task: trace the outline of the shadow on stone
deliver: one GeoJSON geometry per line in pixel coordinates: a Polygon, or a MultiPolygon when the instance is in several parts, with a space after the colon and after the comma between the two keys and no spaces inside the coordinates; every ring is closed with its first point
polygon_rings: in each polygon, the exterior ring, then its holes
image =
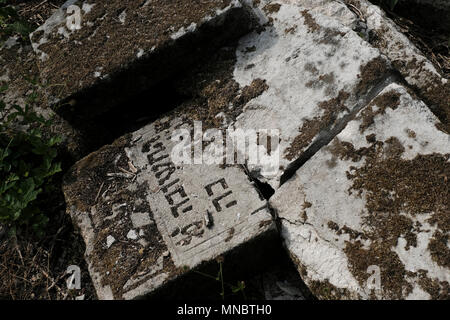
{"type": "MultiPolygon", "coordinates": [[[[268,279],[274,278],[282,282],[287,280],[304,299],[315,299],[300,277],[294,265],[287,255],[278,234],[274,233],[256,239],[237,248],[223,258],[222,265],[223,269],[222,273],[224,282],[225,301],[260,300],[277,299],[273,296],[269,296],[268,279]],[[245,281],[245,290],[233,292],[231,286],[237,287],[241,281],[245,281]]],[[[206,300],[221,300],[222,289],[220,280],[215,280],[220,269],[220,262],[214,261],[199,267],[194,271],[170,283],[146,298],[150,300],[181,300],[185,301],[206,300]]]]}

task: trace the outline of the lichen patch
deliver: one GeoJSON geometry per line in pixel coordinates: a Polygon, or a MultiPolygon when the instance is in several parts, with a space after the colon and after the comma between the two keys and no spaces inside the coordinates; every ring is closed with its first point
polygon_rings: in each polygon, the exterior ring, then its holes
{"type": "Polygon", "coordinates": [[[300,134],[294,138],[290,146],[286,149],[285,158],[291,161],[298,157],[320,132],[333,124],[340,112],[349,111],[345,103],[350,96],[351,95],[343,90],[339,92],[338,96],[327,101],[322,102],[317,106],[322,110],[322,114],[311,119],[307,119],[299,130],[300,134]]]}
{"type": "Polygon", "coordinates": [[[379,96],[373,100],[371,104],[362,110],[359,117],[361,119],[360,132],[362,133],[374,123],[374,118],[378,115],[383,115],[386,111],[387,108],[394,110],[397,108],[400,102],[400,93],[394,90],[385,93],[379,96]]]}
{"type": "Polygon", "coordinates": [[[347,242],[345,251],[349,259],[349,267],[362,286],[366,282],[368,277],[367,268],[371,265],[381,266],[383,288],[390,298],[401,298],[404,291],[409,292],[413,289],[406,279],[406,268],[392,248],[397,246],[398,239],[403,238],[407,241],[406,250],[411,246],[417,247],[417,229],[410,216],[425,214],[432,214],[431,222],[438,223],[439,217],[446,217],[447,221],[441,221],[440,226],[444,228],[445,232],[437,231],[429,243],[429,249],[434,261],[444,267],[448,267],[449,263],[448,234],[448,212],[450,196],[450,189],[446,179],[450,174],[450,154],[417,155],[413,160],[405,160],[400,157],[405,150],[396,138],[393,137],[385,141],[373,141],[369,147],[364,147],[356,150],[352,144],[336,139],[330,149],[333,154],[341,160],[364,161],[362,165],[354,166],[347,171],[347,177],[352,183],[348,194],[356,193],[360,197],[364,196],[366,203],[367,214],[363,216],[363,224],[369,228],[365,235],[371,240],[370,248],[365,249],[360,242],[347,242]]]}

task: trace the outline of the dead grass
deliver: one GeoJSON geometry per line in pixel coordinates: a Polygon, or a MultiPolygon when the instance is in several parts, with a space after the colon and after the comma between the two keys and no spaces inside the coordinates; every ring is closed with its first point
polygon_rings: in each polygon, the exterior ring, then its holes
{"type": "Polygon", "coordinates": [[[63,4],[66,0],[10,0],[9,3],[15,6],[18,13],[30,23],[37,26],[41,25],[51,16],[53,12],[63,4]]]}
{"type": "Polygon", "coordinates": [[[58,218],[50,223],[46,238],[38,239],[33,236],[24,234],[11,238],[6,237],[0,241],[0,299],[15,300],[31,300],[36,299],[59,300],[67,300],[84,295],[84,299],[95,299],[95,293],[83,257],[84,248],[81,239],[74,233],[70,222],[65,213],[61,212],[58,218]],[[69,265],[78,265],[81,269],[81,290],[68,290],[66,282],[70,275],[65,273],[69,265]]]}

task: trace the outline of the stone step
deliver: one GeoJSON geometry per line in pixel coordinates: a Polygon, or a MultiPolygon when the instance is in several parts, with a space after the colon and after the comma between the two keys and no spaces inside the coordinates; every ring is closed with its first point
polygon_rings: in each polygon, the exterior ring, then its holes
{"type": "Polygon", "coordinates": [[[179,73],[194,62],[200,59],[205,52],[209,52],[248,32],[251,26],[251,18],[238,0],[191,1],[187,0],[175,1],[156,0],[123,2],[119,0],[109,1],[83,1],[69,0],[43,25],[30,35],[34,50],[38,54],[42,80],[49,85],[51,105],[58,105],[59,112],[65,116],[84,121],[107,110],[163,80],[179,73]]]}
{"type": "MultiPolygon", "coordinates": [[[[260,195],[240,166],[200,165],[178,165],[173,162],[172,151],[180,142],[172,140],[173,131],[191,125],[175,117],[166,117],[132,134],[123,137],[78,162],[66,176],[63,187],[69,212],[75,224],[79,228],[86,243],[86,257],[93,282],[100,299],[132,299],[148,295],[173,280],[199,266],[250,243],[276,234],[274,223],[266,202],[260,195]]],[[[252,250],[245,255],[252,257],[252,250]]]]}
{"type": "Polygon", "coordinates": [[[283,176],[312,145],[319,140],[330,137],[330,130],[343,122],[346,115],[363,106],[381,90],[383,81],[390,76],[389,63],[381,56],[380,52],[365,41],[352,29],[358,18],[345,5],[336,1],[325,1],[315,2],[298,0],[285,2],[263,1],[253,8],[264,27],[242,38],[237,49],[237,61],[234,71],[234,79],[241,87],[250,85],[257,79],[264,81],[266,88],[264,92],[247,103],[232,126],[242,129],[266,128],[280,130],[280,141],[279,146],[280,162],[278,167],[266,168],[259,164],[249,164],[249,170],[253,176],[277,189],[283,176]]]}
{"type": "Polygon", "coordinates": [[[382,299],[435,299],[448,297],[448,285],[450,278],[449,249],[448,245],[449,229],[449,212],[450,140],[447,134],[439,130],[440,124],[425,104],[410,95],[404,87],[393,83],[363,109],[329,145],[323,148],[298,170],[295,176],[278,190],[270,202],[282,223],[282,234],[285,244],[303,279],[317,297],[325,299],[375,298],[382,299]]]}

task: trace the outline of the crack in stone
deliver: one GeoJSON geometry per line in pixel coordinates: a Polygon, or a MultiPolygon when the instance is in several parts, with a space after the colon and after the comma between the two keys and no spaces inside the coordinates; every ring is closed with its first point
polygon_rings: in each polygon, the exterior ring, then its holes
{"type": "Polygon", "coordinates": [[[293,177],[297,171],[299,169],[308,161],[323,147],[329,144],[346,126],[356,115],[356,114],[366,106],[379,94],[389,85],[400,80],[398,75],[390,70],[385,76],[381,81],[381,82],[376,85],[363,97],[360,100],[352,109],[350,113],[339,120],[334,124],[321,131],[316,139],[313,143],[298,159],[291,163],[282,176],[280,180],[280,184],[281,186],[293,177]]]}

